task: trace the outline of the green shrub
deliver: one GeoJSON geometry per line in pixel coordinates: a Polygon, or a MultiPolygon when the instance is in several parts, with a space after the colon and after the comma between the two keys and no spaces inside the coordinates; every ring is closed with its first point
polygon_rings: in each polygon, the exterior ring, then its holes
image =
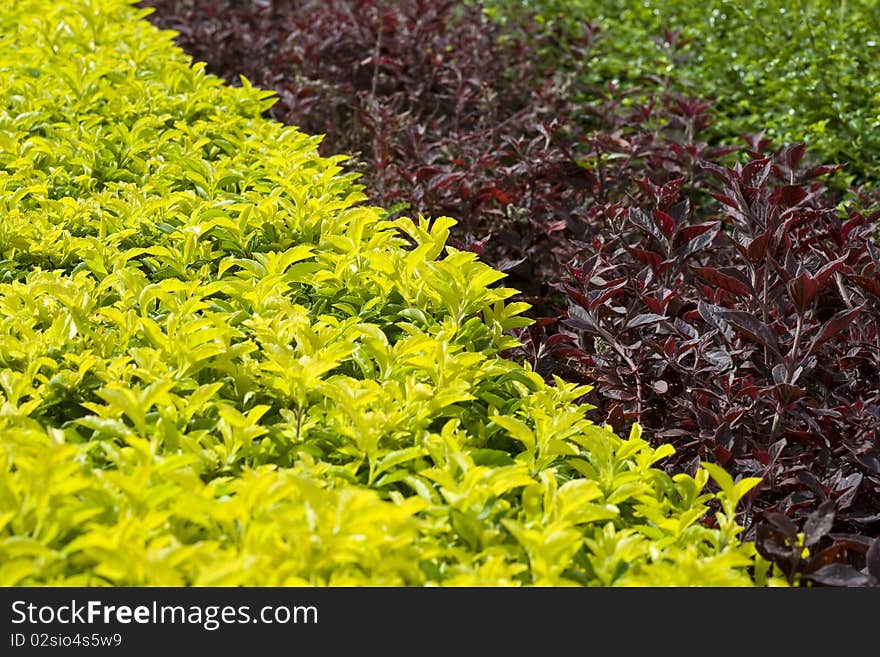
{"type": "MultiPolygon", "coordinates": [[[[584,22],[599,24],[599,33],[589,57],[563,59],[560,63],[578,70],[583,79],[595,84],[615,80],[624,85],[643,85],[650,76],[670,79],[675,90],[715,99],[714,135],[725,140],[761,131],[780,144],[806,141],[817,161],[847,163],[846,171],[836,179],[842,185],[880,182],[880,56],[880,13],[874,0],[802,0],[793,3],[781,0],[485,0],[485,4],[501,18],[523,11],[535,11],[548,28],[568,38],[580,32],[584,22]]],[[[564,48],[546,54],[559,58],[564,48]]]]}
{"type": "Polygon", "coordinates": [[[668,475],[656,466],[672,449],[652,449],[635,428],[627,440],[585,419],[584,388],[546,385],[537,374],[497,355],[515,342],[507,332],[526,323],[512,290],[497,285],[503,274],[446,245],[451,218],[388,220],[382,209],[363,205],[364,196],[338,158],[319,157],[316,138],[260,117],[272,100],[258,88],[226,86],[189,60],[124,0],[16,0],[0,14],[0,313],[0,581],[1,585],[512,585],[529,584],[746,586],[779,584],[749,543],[740,543],[737,504],[757,480],[734,481],[709,463],[691,474],[668,475]]]}

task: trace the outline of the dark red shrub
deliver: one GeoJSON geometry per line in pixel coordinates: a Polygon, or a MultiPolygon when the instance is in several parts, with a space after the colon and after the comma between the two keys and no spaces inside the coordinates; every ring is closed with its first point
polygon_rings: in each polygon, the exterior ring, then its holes
{"type": "MultiPolygon", "coordinates": [[[[817,180],[828,168],[802,168],[803,145],[767,152],[768,144],[756,139],[751,144],[746,164],[725,167],[703,160],[698,166],[714,175],[716,208],[692,211],[693,183],[686,177],[634,180],[628,200],[603,206],[609,226],[588,244],[560,287],[570,301],[558,334],[546,341],[545,370],[560,362],[567,376],[597,385],[593,402],[615,428],[639,420],[657,440],[674,444],[679,468],[688,469],[695,458],[715,460],[736,474],[764,478],[750,498],[753,517],[804,519],[829,499],[823,513],[832,518],[822,539],[822,560],[800,564],[800,573],[828,583],[834,578],[819,569],[846,556],[857,560],[869,547],[851,536],[877,536],[880,518],[880,253],[876,240],[877,210],[870,214],[838,207],[838,199],[817,180]]],[[[779,533],[756,524],[759,548],[774,556],[781,550],[779,533]]]]}

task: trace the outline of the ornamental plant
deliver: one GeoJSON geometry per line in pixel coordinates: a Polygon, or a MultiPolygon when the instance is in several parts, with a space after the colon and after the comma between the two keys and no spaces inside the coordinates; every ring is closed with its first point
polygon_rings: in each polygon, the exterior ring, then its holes
{"type": "Polygon", "coordinates": [[[364,191],[342,167],[343,157],[318,154],[319,138],[264,117],[275,98],[241,78],[239,88],[227,85],[186,56],[126,0],[16,0],[0,16],[0,310],[0,584],[18,585],[690,585],[737,586],[786,584],[775,567],[742,538],[736,510],[759,480],[730,476],[714,463],[703,463],[691,473],[668,474],[660,465],[675,449],[651,446],[635,424],[626,439],[587,418],[590,406],[578,403],[588,389],[557,379],[552,386],[529,367],[499,356],[517,344],[508,333],[529,323],[499,271],[449,244],[450,217],[394,218],[382,207],[366,204],[364,191]]]}
{"type": "Polygon", "coordinates": [[[587,397],[600,417],[621,432],[634,421],[650,429],[656,444],[674,444],[678,453],[670,471],[689,471],[691,459],[710,459],[736,475],[763,478],[747,502],[745,535],[789,573],[833,585],[876,586],[878,498],[880,361],[876,223],[880,215],[875,191],[853,189],[851,201],[826,182],[838,167],[810,164],[804,144],[776,147],[764,135],[749,136],[744,149],[713,148],[702,138],[709,121],[709,104],[671,96],[666,103],[633,103],[627,109],[609,99],[599,111],[611,129],[582,135],[580,162],[591,184],[590,221],[575,238],[580,251],[555,286],[564,299],[554,298],[556,312],[517,332],[523,343],[508,355],[529,361],[539,373],[597,385],[587,397]],[[807,528],[818,557],[802,560],[803,544],[794,538],[807,528]]]}
{"type": "Polygon", "coordinates": [[[371,0],[290,0],[270,3],[223,0],[145,0],[139,5],[157,9],[148,18],[158,26],[175,30],[175,42],[214,73],[236,86],[242,73],[254,84],[276,91],[278,100],[268,111],[269,116],[313,134],[325,135],[319,147],[325,154],[349,153],[348,169],[361,173],[370,202],[400,213],[455,216],[457,223],[451,230],[452,245],[479,253],[482,259],[508,274],[508,282],[538,309],[544,309],[549,282],[574,251],[566,231],[572,215],[581,215],[585,197],[580,185],[583,174],[571,152],[582,112],[569,100],[570,75],[538,57],[538,43],[550,43],[535,22],[501,26],[479,10],[454,0],[402,0],[390,3],[371,0]]]}
{"type": "Polygon", "coordinates": [[[536,17],[556,43],[543,51],[550,61],[564,57],[565,64],[592,85],[614,80],[626,87],[643,88],[647,85],[671,83],[676,92],[714,100],[710,142],[729,142],[741,135],[761,132],[781,144],[806,142],[818,163],[847,164],[830,181],[842,190],[854,185],[876,187],[880,177],[880,161],[875,154],[880,150],[880,97],[874,92],[880,79],[879,41],[880,19],[874,0],[803,0],[795,3],[778,0],[484,0],[467,4],[484,6],[500,22],[519,22],[524,15],[536,17]],[[585,58],[577,43],[588,35],[591,40],[590,58],[585,58]]]}
{"type": "Polygon", "coordinates": [[[559,333],[546,341],[549,358],[565,363],[568,378],[594,381],[603,411],[613,427],[635,421],[653,430],[658,441],[676,444],[679,467],[688,471],[688,460],[708,458],[739,475],[762,478],[747,501],[750,528],[759,550],[818,582],[852,585],[876,584],[877,539],[871,540],[880,506],[880,434],[880,288],[877,283],[880,254],[876,241],[877,209],[867,216],[854,207],[829,204],[820,169],[802,169],[803,144],[772,150],[764,139],[754,139],[746,163],[724,168],[708,161],[699,164],[716,179],[713,194],[718,204],[713,214],[693,213],[688,198],[694,192],[683,177],[661,183],[646,179],[633,186],[627,203],[618,202],[602,208],[612,228],[587,246],[561,286],[570,299],[559,333]],[[812,523],[811,534],[822,556],[806,564],[797,554],[798,543],[781,549],[803,522],[812,523]]]}
{"type": "Polygon", "coordinates": [[[877,484],[877,316],[869,281],[877,266],[873,236],[878,196],[868,188],[838,188],[847,167],[822,165],[802,144],[779,148],[761,134],[750,136],[742,147],[719,141],[717,103],[681,94],[677,68],[634,56],[633,48],[662,49],[679,65],[686,60],[689,37],[667,29],[659,43],[626,40],[627,29],[604,30],[598,22],[581,24],[577,33],[548,14],[494,13],[494,23],[458,4],[380,3],[318,3],[226,3],[203,0],[148,0],[158,11],[150,20],[179,30],[176,39],[232,82],[243,69],[277,89],[282,97],[301,99],[269,110],[294,125],[315,122],[366,162],[378,162],[373,146],[397,135],[420,135],[387,152],[382,167],[363,167],[367,194],[389,202],[388,190],[412,191],[410,172],[426,171],[449,183],[444,194],[419,193],[406,202],[431,214],[449,212],[466,217],[467,233],[452,225],[450,235],[502,270],[532,304],[533,325],[514,330],[522,343],[501,354],[525,361],[551,384],[556,376],[584,384],[602,382],[586,395],[596,416],[624,435],[635,421],[649,428],[653,445],[675,445],[676,455],[664,461],[667,473],[694,472],[700,459],[712,459],[737,477],[762,477],[741,515],[748,537],[793,580],[826,584],[868,585],[875,581],[877,484]],[[699,308],[737,312],[740,325],[755,311],[785,350],[756,363],[754,343],[731,349],[727,338],[743,340],[743,332],[714,334],[699,308]],[[753,173],[753,160],[771,168],[760,190],[757,218],[750,216],[751,190],[742,207],[730,207],[740,175],[753,173]],[[622,46],[638,75],[627,78],[607,68],[609,53],[622,46]],[[401,133],[383,129],[389,120],[364,119],[376,108],[406,109],[394,126],[410,126],[401,133]],[[807,281],[811,300],[796,308],[782,291],[792,279],[807,281]],[[376,90],[359,88],[357,72],[361,62],[375,61],[376,90]],[[740,241],[762,234],[751,255],[737,253],[733,227],[740,241]],[[776,398],[777,392],[803,385],[805,393],[790,400],[776,398]],[[755,250],[768,236],[773,224],[776,253],[755,250]],[[440,82],[471,80],[467,95],[440,82]],[[339,119],[327,124],[324,105],[340,107],[339,119]],[[474,189],[492,189],[475,204],[465,203],[474,189]],[[805,368],[788,370],[812,344],[805,368]],[[437,51],[455,55],[432,60],[412,54],[437,51]],[[554,121],[542,120],[541,107],[553,107],[554,121]],[[601,330],[591,323],[593,310],[601,315],[601,330]],[[541,60],[547,69],[543,78],[534,75],[541,60]],[[518,114],[505,114],[515,97],[518,114]],[[840,354],[849,349],[860,365],[840,354]],[[827,284],[844,296],[829,297],[827,284]],[[461,158],[433,157],[455,151],[461,158]],[[849,304],[867,293],[866,304],[849,304]],[[300,102],[318,94],[322,102],[300,102]],[[425,79],[440,81],[425,90],[425,79]]]}

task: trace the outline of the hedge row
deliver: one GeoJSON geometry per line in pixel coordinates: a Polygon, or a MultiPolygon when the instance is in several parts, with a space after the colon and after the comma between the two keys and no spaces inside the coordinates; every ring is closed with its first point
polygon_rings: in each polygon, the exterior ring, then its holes
{"type": "Polygon", "coordinates": [[[778,143],[807,142],[816,161],[847,165],[835,178],[836,186],[865,185],[876,187],[880,181],[880,95],[876,92],[880,79],[880,19],[875,0],[804,0],[795,3],[778,0],[482,0],[499,20],[509,20],[525,13],[537,15],[549,33],[564,36],[544,54],[557,61],[561,47],[573,36],[591,35],[594,47],[587,59],[569,48],[569,64],[586,81],[603,84],[612,80],[623,86],[670,85],[677,91],[714,101],[712,135],[713,140],[730,141],[738,136],[761,131],[778,143]]]}
{"type": "MultiPolygon", "coordinates": [[[[807,144],[777,144],[760,132],[732,142],[719,140],[720,107],[705,98],[684,95],[681,71],[655,59],[639,60],[628,28],[609,30],[554,19],[579,13],[554,14],[552,2],[503,4],[506,14],[457,1],[291,0],[270,3],[224,0],[143,0],[157,10],[150,20],[175,29],[177,43],[235,85],[241,73],[280,96],[267,113],[283,122],[327,133],[321,148],[351,153],[371,203],[461,220],[450,228],[450,242],[479,254],[482,260],[505,272],[536,323],[511,330],[523,343],[501,354],[527,363],[551,384],[556,376],[587,386],[592,419],[624,435],[638,422],[654,446],[672,445],[676,451],[661,466],[668,474],[695,473],[701,460],[720,464],[735,478],[761,477],[741,510],[744,535],[792,581],[857,586],[880,582],[880,541],[876,537],[880,491],[880,313],[877,189],[839,187],[843,167],[820,163],[807,144]],[[627,51],[638,75],[626,77],[609,69],[615,49],[627,51]]],[[[684,49],[673,29],[665,37],[684,49]]]]}
{"type": "Polygon", "coordinates": [[[362,204],[364,193],[340,168],[341,158],[318,155],[318,139],[260,116],[272,101],[262,89],[227,86],[189,59],[125,0],[17,0],[0,14],[0,256],[0,402],[0,584],[9,585],[259,585],[425,584],[742,585],[779,583],[751,545],[740,543],[736,506],[757,480],[734,480],[709,463],[693,474],[668,475],[656,465],[673,450],[651,448],[635,426],[626,440],[586,419],[581,389],[562,382],[550,387],[537,374],[498,355],[516,343],[506,332],[527,323],[511,289],[496,285],[504,274],[447,245],[451,218],[391,220],[382,208],[362,204]]]}

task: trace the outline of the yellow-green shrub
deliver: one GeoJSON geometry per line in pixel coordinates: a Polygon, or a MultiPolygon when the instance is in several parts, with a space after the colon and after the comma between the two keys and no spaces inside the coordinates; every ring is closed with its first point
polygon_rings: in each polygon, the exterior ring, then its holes
{"type": "Polygon", "coordinates": [[[513,343],[506,331],[526,322],[499,272],[446,245],[451,218],[388,221],[381,208],[370,207],[340,158],[319,158],[316,138],[260,117],[271,100],[260,89],[228,87],[189,60],[123,0],[12,0],[0,16],[0,433],[0,585],[504,585],[537,584],[632,585],[742,585],[775,583],[750,545],[740,543],[735,506],[755,481],[734,482],[716,467],[670,477],[655,465],[669,450],[651,448],[636,428],[625,440],[587,420],[578,387],[545,384],[538,375],[497,355],[513,343]]]}

